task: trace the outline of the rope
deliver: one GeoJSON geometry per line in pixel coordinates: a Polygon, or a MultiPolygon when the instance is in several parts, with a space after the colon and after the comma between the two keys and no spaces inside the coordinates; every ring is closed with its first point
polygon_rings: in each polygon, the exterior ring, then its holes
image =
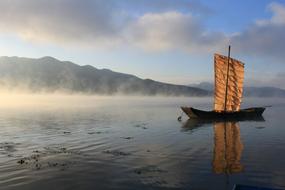
{"type": "Polygon", "coordinates": [[[265,106],[261,106],[264,107],[273,107],[273,105],[267,105],[265,106]]]}
{"type": "Polygon", "coordinates": [[[177,119],[178,121],[182,121],[183,111],[181,109],[181,114],[180,115],[177,119]]]}

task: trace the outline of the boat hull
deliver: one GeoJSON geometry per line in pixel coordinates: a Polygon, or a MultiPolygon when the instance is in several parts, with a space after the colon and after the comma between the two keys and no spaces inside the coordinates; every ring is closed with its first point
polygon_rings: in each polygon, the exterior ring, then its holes
{"type": "Polygon", "coordinates": [[[186,115],[190,118],[210,119],[245,119],[250,118],[261,117],[265,109],[264,107],[255,107],[244,109],[239,110],[241,111],[230,112],[226,112],[206,111],[200,110],[190,107],[181,107],[181,108],[186,115]]]}
{"type": "Polygon", "coordinates": [[[232,190],[282,190],[280,189],[271,188],[265,187],[250,186],[246,185],[237,185],[239,184],[235,185],[234,186],[232,190]]]}

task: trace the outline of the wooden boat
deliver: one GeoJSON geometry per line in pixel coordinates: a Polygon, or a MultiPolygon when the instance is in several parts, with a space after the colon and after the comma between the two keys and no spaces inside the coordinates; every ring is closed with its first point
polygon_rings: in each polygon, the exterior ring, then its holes
{"type": "Polygon", "coordinates": [[[244,109],[238,110],[240,111],[227,112],[207,111],[200,110],[190,107],[181,107],[182,110],[191,118],[196,118],[215,119],[238,119],[242,120],[247,119],[252,119],[262,117],[262,113],[264,112],[265,108],[263,107],[255,107],[244,109]]]}
{"type": "Polygon", "coordinates": [[[243,89],[244,71],[244,63],[238,60],[234,59],[230,57],[230,47],[229,45],[228,55],[227,57],[223,55],[217,54],[214,55],[215,80],[214,103],[214,111],[205,111],[196,109],[192,107],[181,107],[182,111],[191,118],[210,119],[228,119],[232,118],[241,119],[248,119],[254,117],[260,117],[264,111],[266,107],[255,107],[244,109],[240,109],[242,98],[243,89]]]}

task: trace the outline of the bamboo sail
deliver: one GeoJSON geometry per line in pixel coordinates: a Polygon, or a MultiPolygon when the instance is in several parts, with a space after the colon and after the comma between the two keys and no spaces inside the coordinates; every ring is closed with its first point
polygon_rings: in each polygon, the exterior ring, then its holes
{"type": "Polygon", "coordinates": [[[225,111],[225,110],[230,112],[235,111],[239,111],[242,97],[243,90],[244,70],[244,64],[236,59],[230,58],[228,66],[228,57],[218,54],[214,54],[215,80],[215,93],[214,106],[214,110],[218,112],[225,111]],[[229,70],[227,69],[229,65],[229,70]],[[228,77],[228,82],[226,81],[228,77]],[[227,90],[225,89],[227,85],[227,90]],[[227,74],[227,70],[229,71],[227,74]],[[227,93],[227,98],[226,96],[227,93]]]}

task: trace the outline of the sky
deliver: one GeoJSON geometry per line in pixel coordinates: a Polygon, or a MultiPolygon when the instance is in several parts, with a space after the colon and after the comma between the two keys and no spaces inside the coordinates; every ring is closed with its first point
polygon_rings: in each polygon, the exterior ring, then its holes
{"type": "Polygon", "coordinates": [[[242,1],[230,0],[96,0],[0,0],[0,56],[13,56],[37,58],[45,56],[51,56],[61,60],[71,61],[80,65],[91,65],[97,68],[107,68],[114,71],[132,74],[142,78],[148,78],[164,82],[179,84],[190,84],[208,81],[213,83],[213,53],[227,54],[228,44],[232,47],[231,56],[245,63],[245,84],[252,86],[272,86],[285,88],[285,0],[253,0],[242,1]]]}

